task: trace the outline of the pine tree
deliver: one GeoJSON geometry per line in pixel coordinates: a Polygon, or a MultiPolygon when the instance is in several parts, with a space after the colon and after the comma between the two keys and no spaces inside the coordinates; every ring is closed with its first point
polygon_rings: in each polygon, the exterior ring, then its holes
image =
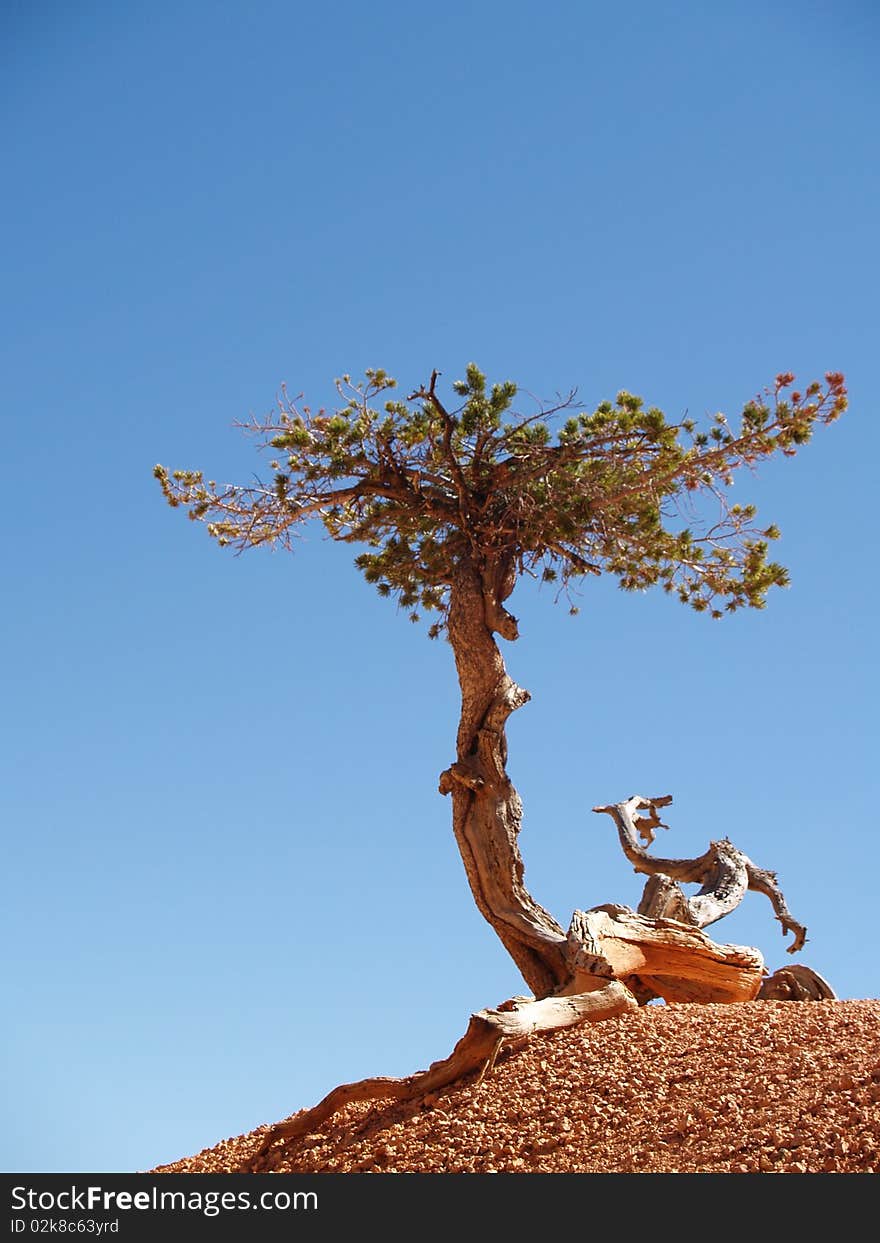
{"type": "Polygon", "coordinates": [[[734,473],[779,453],[793,457],[818,425],[834,422],[848,406],[844,377],[833,372],[797,391],[793,374],[781,374],[733,420],[719,413],[703,429],[690,419],[670,423],[663,412],[625,391],[587,413],[577,407],[575,393],[527,414],[515,412],[516,385],[488,382],[472,363],[447,401],[437,394],[438,373],[404,400],[395,396],[396,382],[382,370],[368,370],[362,382],[345,375],[336,385],[339,400],[332,412],[300,406],[284,392],[275,414],[247,425],[272,456],[270,482],[219,486],[198,471],[154,469],[168,502],[202,523],[218,544],[239,550],[272,543],[288,548],[304,524],[319,520],[334,539],[362,546],[354,563],[382,596],[395,599],[415,623],[426,617],[430,637],[446,636],[453,650],[462,700],[455,761],[440,777],[440,790],[452,796],[454,832],[473,896],[538,999],[563,990],[571,981],[571,957],[564,930],[526,891],[517,839],[523,812],[507,773],[506,718],[530,696],[509,677],[496,639],[517,640],[517,622],[505,605],[523,574],[556,583],[571,604],[572,587],[590,575],[611,574],[627,592],[656,586],[716,620],[741,608],[763,608],[769,589],[787,584],[787,571],[767,555],[778,529],[758,524],[755,506],[728,502],[734,473]],[[701,518],[700,500],[712,498],[711,519],[701,518]]]}

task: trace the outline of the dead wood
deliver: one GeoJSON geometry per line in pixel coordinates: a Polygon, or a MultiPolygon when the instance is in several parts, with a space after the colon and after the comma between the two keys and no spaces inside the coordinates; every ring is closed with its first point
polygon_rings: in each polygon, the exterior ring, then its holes
{"type": "Polygon", "coordinates": [[[763,980],[758,996],[762,1000],[807,1001],[836,1000],[836,995],[830,984],[814,970],[802,964],[794,964],[785,968],[781,968],[763,980]]]}
{"type": "Polygon", "coordinates": [[[793,943],[787,947],[789,953],[797,953],[806,942],[806,927],[794,919],[787,907],[775,873],[758,867],[727,838],[711,842],[705,854],[691,859],[658,858],[650,856],[645,848],[653,842],[656,828],[669,828],[660,819],[657,809],[671,804],[672,795],[651,798],[635,796],[618,804],[594,807],[593,812],[610,814],[616,823],[622,848],[635,870],[650,875],[638,911],[645,916],[673,918],[703,928],[724,917],[737,907],[749,889],[769,897],[783,931],[793,933],[793,943]],[[678,882],[703,884],[698,893],[689,899],[683,892],[678,882]]]}
{"type": "Polygon", "coordinates": [[[494,1009],[482,1010],[471,1016],[466,1032],[446,1059],[433,1063],[429,1069],[403,1078],[377,1077],[338,1086],[314,1107],[301,1111],[270,1129],[260,1150],[249,1165],[249,1173],[271,1168],[271,1149],[280,1142],[290,1143],[318,1130],[326,1120],[349,1103],[378,1100],[411,1101],[446,1088],[469,1075],[483,1072],[493,1064],[503,1042],[525,1038],[534,1033],[610,1018],[638,1006],[637,1000],[620,981],[597,981],[593,977],[585,994],[553,997],[543,999],[515,998],[494,1009]]]}
{"type": "Polygon", "coordinates": [[[758,995],[764,973],[763,957],[752,947],[715,943],[701,929],[664,917],[649,918],[626,907],[612,904],[574,913],[568,935],[569,963],[573,979],[567,987],[577,994],[585,991],[590,981],[605,978],[620,979],[643,1001],[655,995],[669,1002],[737,1002],[751,1000],[758,995]]]}

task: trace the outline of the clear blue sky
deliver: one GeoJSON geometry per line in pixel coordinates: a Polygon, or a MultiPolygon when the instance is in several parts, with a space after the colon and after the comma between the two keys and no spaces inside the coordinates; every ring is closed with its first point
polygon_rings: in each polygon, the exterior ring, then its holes
{"type": "MultiPolygon", "coordinates": [[[[871,3],[446,3],[132,3],[8,5],[0,19],[2,127],[4,608],[1,814],[5,833],[5,1109],[0,1167],[9,1172],[144,1170],[314,1103],[339,1081],[415,1071],[449,1052],[472,1011],[523,990],[519,976],[471,901],[436,778],[453,756],[458,696],[449,646],[431,642],[357,576],[349,550],[312,533],[294,554],[230,555],[162,502],[152,465],[200,467],[217,480],[248,478],[259,460],[232,422],[270,411],[282,381],[316,405],[332,401],[334,376],[382,365],[411,389],[437,368],[450,383],[469,360],[544,397],[576,385],[587,407],[627,387],[674,416],[733,412],[780,371],[847,373],[852,410],[799,454],[735,485],[784,531],[776,550],[793,580],[766,608],[714,623],[659,595],[629,596],[591,581],[574,620],[545,591],[517,590],[522,639],[506,651],[511,672],[534,698],[510,723],[510,771],[526,803],[522,846],[529,889],[566,926],[573,908],[638,900],[641,887],[595,805],[639,792],[675,794],[662,852],[689,855],[724,834],[779,877],[811,940],[801,956],[848,998],[879,996],[873,827],[877,797],[877,560],[878,10],[871,3]]],[[[715,936],[760,947],[772,970],[790,960],[768,902],[752,894],[715,936]]]]}

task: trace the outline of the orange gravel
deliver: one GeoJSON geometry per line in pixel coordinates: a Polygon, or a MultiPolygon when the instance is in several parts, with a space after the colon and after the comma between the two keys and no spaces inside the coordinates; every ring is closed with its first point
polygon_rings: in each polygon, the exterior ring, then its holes
{"type": "MultiPolygon", "coordinates": [[[[756,1002],[727,1005],[653,1005],[601,1022],[533,1037],[523,1046],[499,1057],[493,1072],[477,1084],[472,1077],[436,1095],[405,1105],[380,1102],[348,1105],[313,1134],[270,1152],[267,1168],[278,1172],[525,1173],[880,1172],[880,1000],[804,1002],[756,1002]]],[[[263,1127],[149,1172],[245,1172],[268,1127],[263,1127]]]]}

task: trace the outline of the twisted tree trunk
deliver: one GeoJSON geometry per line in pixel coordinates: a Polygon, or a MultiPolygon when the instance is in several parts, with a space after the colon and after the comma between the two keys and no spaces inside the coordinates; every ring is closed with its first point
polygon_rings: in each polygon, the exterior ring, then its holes
{"type": "Polygon", "coordinates": [[[432,1064],[429,1069],[401,1078],[380,1076],[337,1087],[315,1106],[298,1113],[268,1129],[259,1150],[240,1172],[259,1172],[274,1169],[284,1149],[269,1153],[280,1142],[289,1146],[321,1127],[328,1118],[353,1101],[394,1100],[404,1102],[427,1098],[450,1087],[468,1075],[478,1073],[481,1078],[491,1071],[504,1042],[512,1048],[535,1033],[608,1019],[637,1008],[636,1000],[625,986],[616,981],[605,981],[600,989],[582,995],[546,999],[532,1002],[525,999],[512,999],[498,1008],[482,1010],[471,1016],[467,1030],[448,1057],[432,1064]]]}
{"type": "Polygon", "coordinates": [[[561,988],[571,976],[566,959],[566,934],[552,916],[531,897],[523,882],[524,868],[517,841],[522,819],[522,803],[506,772],[507,747],[505,725],[511,713],[529,701],[530,695],[509,677],[493,634],[500,633],[509,639],[517,638],[516,621],[502,608],[514,582],[503,566],[480,570],[471,564],[464,564],[452,585],[447,630],[454,654],[462,698],[456,760],[440,777],[440,792],[452,794],[454,832],[475,903],[502,942],[537,998],[545,997],[561,988]]]}
{"type": "MultiPolygon", "coordinates": [[[[764,975],[763,958],[756,949],[712,942],[701,928],[732,910],[749,887],[768,895],[785,931],[794,931],[798,949],[806,932],[789,914],[774,874],[758,869],[728,842],[713,842],[707,854],[695,860],[652,859],[638,841],[639,834],[649,845],[660,822],[657,810],[672,799],[635,797],[620,804],[593,809],[613,815],[626,857],[651,878],[639,912],[612,904],[574,913],[567,933],[528,893],[518,842],[523,806],[507,774],[506,722],[511,713],[528,701],[530,695],[510,678],[493,635],[516,639],[517,621],[502,607],[514,584],[511,567],[498,562],[481,568],[463,563],[451,588],[448,632],[456,663],[462,698],[456,761],[440,775],[440,792],[452,795],[454,831],[474,900],[516,964],[535,998],[515,998],[494,1009],[477,1012],[450,1056],[413,1075],[402,1078],[376,1077],[337,1087],[318,1104],[269,1129],[248,1170],[274,1169],[281,1155],[276,1145],[296,1143],[349,1102],[388,1099],[410,1101],[447,1088],[470,1073],[488,1074],[504,1041],[525,1039],[532,1033],[614,1017],[656,996],[672,1002],[738,1002],[758,997],[764,975]],[[688,901],[677,882],[703,881],[701,892],[688,901]]],[[[774,997],[833,996],[829,986],[813,974],[796,968],[772,978],[760,994],[774,997]]]]}
{"type": "MultiPolygon", "coordinates": [[[[612,905],[575,913],[568,934],[527,890],[518,842],[523,805],[506,772],[506,722],[511,713],[529,701],[529,694],[509,677],[494,635],[517,639],[517,621],[503,608],[515,582],[512,563],[500,559],[490,562],[463,561],[451,586],[448,631],[462,693],[456,761],[440,775],[440,792],[452,794],[454,832],[474,900],[516,964],[535,998],[584,994],[614,978],[626,984],[642,1004],[653,997],[682,1001],[735,1001],[757,996],[765,973],[762,955],[749,947],[714,944],[701,930],[736,908],[749,888],[768,896],[783,930],[795,934],[789,952],[797,952],[804,945],[806,930],[789,912],[774,873],[758,867],[727,839],[711,842],[706,854],[694,859],[652,858],[645,849],[662,823],[657,810],[671,802],[671,796],[648,798],[636,795],[622,803],[593,808],[613,816],[626,858],[649,879],[638,913],[612,905]],[[687,899],[680,882],[703,883],[699,893],[687,899]]],[[[803,975],[765,984],[766,995],[801,995],[807,987],[803,975]]],[[[826,996],[831,988],[811,972],[808,992],[826,996]]]]}
{"type": "MultiPolygon", "coordinates": [[[[447,628],[455,658],[462,698],[456,760],[440,777],[440,792],[452,794],[454,831],[474,900],[513,959],[536,999],[589,992],[615,978],[629,984],[642,1001],[654,996],[692,1000],[738,1000],[758,994],[764,963],[757,951],[715,944],[699,931],[701,921],[686,912],[683,926],[674,922],[678,913],[667,906],[649,914],[667,917],[647,921],[624,908],[599,908],[592,914],[577,912],[568,934],[527,891],[518,840],[523,805],[506,772],[507,749],[505,726],[509,715],[528,701],[530,695],[510,678],[493,635],[497,633],[510,640],[517,638],[517,621],[502,607],[514,584],[512,567],[499,563],[481,566],[463,563],[452,586],[447,628]]],[[[715,902],[712,918],[720,918],[728,884],[727,872],[709,875],[693,861],[694,876],[707,881],[702,902],[715,902]]],[[[635,843],[635,826],[627,822],[625,847],[645,871],[651,870],[635,843]]],[[[627,814],[652,803],[637,799],[623,806],[627,814]]],[[[733,905],[742,896],[734,884],[733,905]]],[[[607,808],[620,819],[620,808],[607,808]]]]}

